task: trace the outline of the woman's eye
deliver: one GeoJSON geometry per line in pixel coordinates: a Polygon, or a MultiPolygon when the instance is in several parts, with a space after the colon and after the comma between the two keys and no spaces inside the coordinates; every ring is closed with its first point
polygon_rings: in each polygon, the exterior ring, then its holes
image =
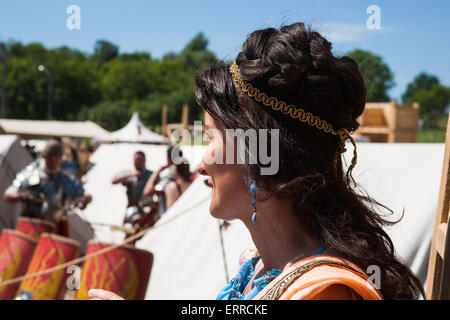
{"type": "Polygon", "coordinates": [[[211,141],[212,137],[212,135],[211,135],[207,132],[205,132],[204,137],[204,141],[209,142],[211,141]]]}

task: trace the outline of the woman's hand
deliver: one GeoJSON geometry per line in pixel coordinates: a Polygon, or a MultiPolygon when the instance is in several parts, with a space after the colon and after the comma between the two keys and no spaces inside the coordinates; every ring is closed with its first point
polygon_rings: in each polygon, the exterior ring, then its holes
{"type": "Polygon", "coordinates": [[[91,289],[88,291],[88,295],[90,298],[90,300],[125,300],[125,299],[114,293],[110,291],[99,289],[91,289]]]}
{"type": "Polygon", "coordinates": [[[162,171],[171,165],[167,164],[162,166],[158,169],[159,170],[154,171],[150,177],[147,181],[145,186],[143,190],[143,195],[150,197],[151,196],[156,193],[157,193],[157,190],[155,190],[155,186],[159,176],[162,171]]]}

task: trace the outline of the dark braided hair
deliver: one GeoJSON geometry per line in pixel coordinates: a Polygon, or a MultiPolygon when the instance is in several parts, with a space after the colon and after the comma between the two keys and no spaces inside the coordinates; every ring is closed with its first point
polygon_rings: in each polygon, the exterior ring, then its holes
{"type": "MultiPolygon", "coordinates": [[[[233,81],[229,71],[229,65],[222,61],[194,77],[196,101],[218,122],[231,129],[279,129],[280,170],[274,175],[260,175],[261,164],[245,164],[247,182],[255,180],[260,194],[291,199],[298,216],[316,239],[339,256],[353,262],[365,271],[371,265],[379,265],[381,273],[381,292],[385,299],[417,299],[424,291],[419,279],[395,256],[393,243],[382,227],[396,223],[383,217],[375,208],[390,210],[367,195],[358,194],[345,178],[342,162],[338,163],[338,176],[334,170],[333,159],[339,143],[339,138],[311,127],[263,105],[245,94],[233,81]]],[[[357,119],[365,109],[366,89],[362,75],[355,61],[348,57],[335,57],[331,51],[331,43],[319,34],[300,22],[291,25],[254,31],[249,35],[236,59],[241,78],[267,94],[308,111],[332,124],[334,128],[358,129],[357,119]]]]}
{"type": "Polygon", "coordinates": [[[177,174],[185,181],[187,182],[191,182],[191,175],[189,163],[188,164],[187,160],[185,160],[179,164],[177,164],[175,165],[177,174]]]}

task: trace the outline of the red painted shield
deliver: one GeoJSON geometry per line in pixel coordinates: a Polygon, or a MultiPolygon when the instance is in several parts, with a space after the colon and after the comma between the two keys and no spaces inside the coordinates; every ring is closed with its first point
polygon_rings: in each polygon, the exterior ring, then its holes
{"type": "MultiPolygon", "coordinates": [[[[42,234],[31,261],[27,270],[26,275],[32,274],[44,270],[54,267],[72,260],[78,257],[80,250],[80,244],[75,240],[52,234],[42,234]]],[[[45,274],[22,281],[18,290],[18,297],[23,299],[42,300],[55,300],[62,299],[63,294],[66,287],[66,281],[69,275],[66,269],[61,269],[51,273],[45,274]]]]}
{"type": "MultiPolygon", "coordinates": [[[[130,300],[144,300],[153,261],[153,254],[147,251],[135,248],[134,246],[125,245],[89,259],[85,261],[82,270],[80,288],[77,293],[77,299],[82,300],[89,299],[87,293],[89,289],[102,289],[114,292],[124,298],[130,300]]],[[[86,255],[93,253],[110,245],[91,241],[89,243],[86,255]]]]}
{"type": "Polygon", "coordinates": [[[16,230],[21,232],[31,237],[37,241],[39,241],[41,234],[46,233],[51,233],[55,232],[55,224],[52,222],[34,218],[23,217],[19,217],[18,223],[17,225],[16,230]]]}
{"type": "MultiPolygon", "coordinates": [[[[0,238],[0,277],[3,281],[15,278],[23,275],[26,271],[36,246],[36,242],[32,238],[14,230],[4,229],[0,238]]],[[[0,286],[0,300],[7,300],[12,299],[19,283],[17,283],[6,286],[0,286]]]]}

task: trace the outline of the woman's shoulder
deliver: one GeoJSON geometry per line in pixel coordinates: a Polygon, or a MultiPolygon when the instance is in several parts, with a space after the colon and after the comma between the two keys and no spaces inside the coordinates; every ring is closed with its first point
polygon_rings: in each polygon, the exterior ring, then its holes
{"type": "Polygon", "coordinates": [[[167,192],[173,192],[177,191],[177,185],[175,181],[171,181],[169,182],[168,182],[164,189],[166,193],[167,192]]]}
{"type": "Polygon", "coordinates": [[[362,270],[354,264],[345,259],[334,256],[324,254],[311,257],[301,260],[287,268],[283,273],[270,283],[260,294],[258,298],[263,299],[296,300],[346,300],[351,299],[378,300],[382,300],[382,295],[362,270]]]}

